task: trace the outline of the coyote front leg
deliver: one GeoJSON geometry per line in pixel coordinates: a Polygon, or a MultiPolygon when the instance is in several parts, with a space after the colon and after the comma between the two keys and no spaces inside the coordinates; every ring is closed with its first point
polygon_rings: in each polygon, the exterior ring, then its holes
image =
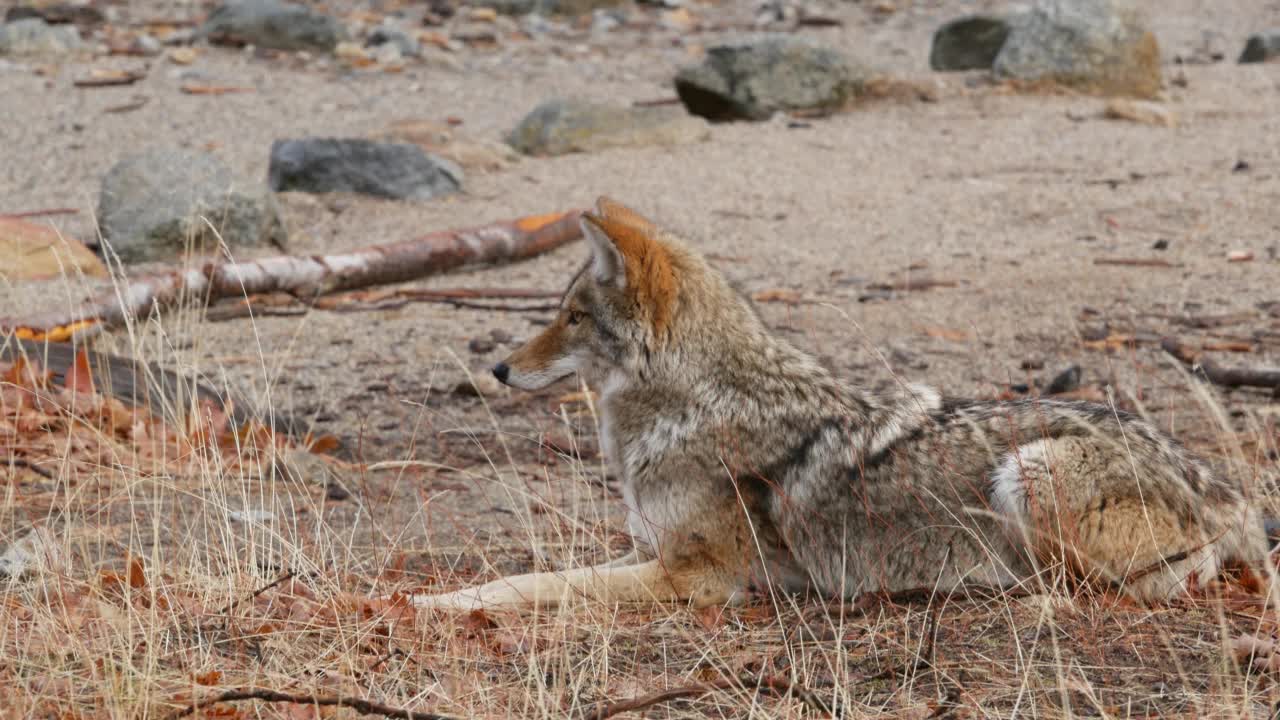
{"type": "Polygon", "coordinates": [[[526,574],[502,578],[480,586],[444,594],[416,596],[411,600],[418,607],[471,610],[489,607],[528,606],[551,608],[570,601],[576,596],[610,604],[688,601],[697,607],[723,603],[735,597],[735,591],[712,566],[672,567],[656,559],[630,564],[614,564],[640,557],[639,550],[607,564],[569,570],[526,574]]]}

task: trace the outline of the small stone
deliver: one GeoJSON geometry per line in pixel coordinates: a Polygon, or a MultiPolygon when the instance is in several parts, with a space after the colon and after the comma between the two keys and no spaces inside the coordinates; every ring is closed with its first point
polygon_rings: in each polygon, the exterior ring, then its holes
{"type": "Polygon", "coordinates": [[[25,18],[0,25],[0,55],[23,56],[48,56],[65,55],[83,48],[79,32],[74,25],[50,25],[42,18],[25,18]]]}
{"type": "Polygon", "coordinates": [[[702,141],[709,137],[711,131],[704,120],[687,115],[678,108],[666,107],[634,107],[606,104],[574,98],[558,98],[543,103],[529,113],[509,135],[508,143],[523,154],[540,156],[599,151],[607,148],[631,146],[673,146],[702,141]]]}
{"type": "Polygon", "coordinates": [[[98,207],[99,222],[105,243],[127,263],[170,259],[190,246],[198,252],[212,250],[221,241],[232,247],[268,244],[283,247],[288,237],[277,202],[260,184],[234,176],[229,168],[211,155],[162,146],[131,155],[116,163],[103,178],[98,207]]]}
{"type": "Polygon", "coordinates": [[[1020,364],[1020,369],[1025,370],[1036,370],[1043,369],[1045,363],[1042,358],[1029,358],[1023,360],[1020,364]]]}
{"type": "Polygon", "coordinates": [[[478,337],[470,340],[467,348],[474,354],[485,354],[493,351],[496,346],[492,340],[478,337]]]}
{"type": "Polygon", "coordinates": [[[1107,102],[1102,115],[1107,119],[1122,120],[1150,125],[1172,128],[1177,126],[1177,116],[1165,106],[1155,102],[1125,98],[1113,98],[1107,102]]]}
{"type": "Polygon", "coordinates": [[[192,64],[198,58],[198,53],[196,49],[189,47],[178,47],[170,50],[168,54],[168,59],[173,63],[184,66],[192,64]]]}
{"type": "Polygon", "coordinates": [[[1251,170],[1250,164],[1244,160],[1238,160],[1232,168],[1232,173],[1245,173],[1251,170]]]}
{"type": "Polygon", "coordinates": [[[1150,98],[1157,96],[1161,89],[1160,54],[1157,40],[1134,7],[1124,0],[1038,0],[1031,10],[1012,19],[1010,32],[992,66],[997,77],[1029,82],[1046,81],[1058,83],[1096,94],[1150,98]]]}
{"type": "Polygon", "coordinates": [[[703,64],[682,68],[675,77],[676,92],[690,113],[712,120],[766,120],[776,112],[801,111],[811,114],[829,114],[844,107],[860,93],[868,74],[864,69],[856,67],[836,51],[793,36],[775,35],[757,39],[732,42],[708,48],[703,64]]]}
{"type": "Polygon", "coordinates": [[[984,15],[975,15],[959,18],[944,24],[933,35],[929,61],[932,70],[939,71],[990,70],[1011,30],[1008,21],[1000,17],[984,15]]]}
{"type": "Polygon", "coordinates": [[[177,28],[170,31],[161,38],[162,42],[166,46],[184,46],[189,45],[195,41],[197,29],[193,28],[177,28]]]}
{"type": "Polygon", "coordinates": [[[469,19],[475,22],[494,22],[498,16],[496,9],[489,7],[478,7],[472,9],[469,15],[469,19]]]}
{"type": "Polygon", "coordinates": [[[129,46],[129,53],[147,57],[153,57],[163,53],[163,46],[159,40],[148,34],[143,34],[136,37],[129,46]]]}
{"type": "Polygon", "coordinates": [[[1260,63],[1280,59],[1280,27],[1263,33],[1253,35],[1248,38],[1245,46],[1238,60],[1239,63],[1260,63]]]}
{"type": "Polygon", "coordinates": [[[397,45],[388,43],[377,47],[373,58],[378,65],[385,67],[403,66],[403,55],[397,45]]]}
{"type": "Polygon", "coordinates": [[[1043,394],[1048,395],[1054,395],[1061,394],[1073,391],[1079,388],[1082,377],[1082,369],[1077,365],[1071,365],[1054,377],[1044,389],[1043,394]]]}
{"type": "Polygon", "coordinates": [[[372,31],[366,41],[366,46],[376,46],[391,45],[397,48],[404,57],[417,57],[421,55],[422,48],[419,41],[402,30],[388,26],[382,26],[372,31]]]}
{"type": "Polygon", "coordinates": [[[898,11],[897,5],[889,0],[882,0],[874,4],[873,9],[876,13],[884,15],[892,14],[898,11]]]}
{"type": "Polygon", "coordinates": [[[1167,249],[1170,245],[1170,240],[1162,238],[1155,241],[1152,246],[1152,250],[1162,251],[1167,249]]]}
{"type": "Polygon", "coordinates": [[[608,9],[597,9],[592,12],[591,33],[597,35],[609,33],[617,29],[623,25],[623,21],[618,18],[618,16],[608,9]]]}
{"type": "Polygon", "coordinates": [[[429,155],[416,146],[405,143],[382,143],[361,139],[309,138],[277,141],[272,144],[267,182],[273,191],[294,190],[313,193],[352,192],[385,198],[422,200],[458,192],[463,182],[463,171],[450,161],[429,155]]]}
{"type": "Polygon", "coordinates": [[[1250,261],[1254,260],[1254,253],[1249,250],[1236,250],[1229,252],[1227,258],[1229,262],[1236,263],[1250,262],[1250,261]]]}
{"type": "Polygon", "coordinates": [[[373,63],[373,59],[369,53],[360,45],[354,42],[344,41],[337,44],[333,49],[334,55],[338,59],[357,66],[366,66],[373,63]]]}
{"type": "Polygon", "coordinates": [[[510,333],[502,329],[492,329],[489,334],[494,343],[506,345],[512,341],[512,337],[510,333]]]}
{"type": "Polygon", "coordinates": [[[659,17],[659,25],[665,29],[680,32],[688,32],[695,28],[697,24],[697,20],[691,12],[686,8],[681,7],[673,10],[666,10],[661,13],[659,17]]]}
{"type": "Polygon", "coordinates": [[[232,0],[215,8],[197,32],[197,37],[216,43],[238,45],[251,45],[261,48],[290,51],[307,50],[331,51],[348,36],[347,30],[335,19],[304,6],[278,0],[232,0]]]}

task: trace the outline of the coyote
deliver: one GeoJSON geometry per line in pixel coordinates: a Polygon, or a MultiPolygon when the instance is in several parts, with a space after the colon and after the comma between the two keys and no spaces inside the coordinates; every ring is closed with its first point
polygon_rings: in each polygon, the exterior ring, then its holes
{"type": "Polygon", "coordinates": [[[1068,578],[1116,586],[1143,603],[1169,599],[1234,562],[1264,572],[1268,548],[1262,517],[1246,499],[1242,486],[1217,476],[1172,439],[1138,418],[1104,405],[1052,400],[977,401],[948,398],[928,387],[902,383],[890,392],[869,392],[834,376],[810,356],[770,333],[752,305],[687,244],[627,207],[603,197],[580,221],[592,255],[571,281],[552,324],[492,369],[498,381],[532,391],[577,373],[600,392],[602,450],[620,473],[634,549],[624,557],[595,567],[513,576],[456,592],[413,597],[418,606],[472,609],[497,605],[555,606],[577,595],[607,603],[680,601],[697,607],[740,602],[750,590],[813,591],[832,598],[853,598],[867,591],[949,590],[968,584],[1007,589],[1028,582],[1047,568],[1065,569],[1068,578]]]}

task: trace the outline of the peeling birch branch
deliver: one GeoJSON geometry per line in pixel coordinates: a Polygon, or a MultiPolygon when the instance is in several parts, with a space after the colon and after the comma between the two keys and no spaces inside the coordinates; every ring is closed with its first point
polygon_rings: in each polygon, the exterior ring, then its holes
{"type": "Polygon", "coordinates": [[[64,340],[114,326],[179,303],[186,298],[199,298],[204,303],[258,293],[285,292],[307,300],[332,292],[410,281],[467,266],[494,265],[520,261],[551,250],[579,238],[578,210],[530,217],[463,230],[439,231],[414,240],[322,256],[279,256],[239,263],[208,263],[200,267],[142,277],[69,313],[51,313],[35,317],[0,317],[0,331],[10,331],[22,339],[64,340]]]}

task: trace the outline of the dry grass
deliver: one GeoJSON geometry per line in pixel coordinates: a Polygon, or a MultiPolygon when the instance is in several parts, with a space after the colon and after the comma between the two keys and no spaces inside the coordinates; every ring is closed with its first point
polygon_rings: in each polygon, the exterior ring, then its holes
{"type": "MultiPolygon", "coordinates": [[[[196,716],[350,716],[358,711],[434,713],[451,717],[599,717],[626,711],[652,718],[715,717],[1242,717],[1269,714],[1278,696],[1265,672],[1235,659],[1231,643],[1239,636],[1272,638],[1277,619],[1242,584],[1226,579],[1171,607],[1141,608],[1110,594],[1068,587],[1051,571],[1034,593],[871,598],[836,606],[812,598],[758,597],[743,607],[710,610],[609,608],[584,602],[553,612],[434,613],[410,610],[399,591],[467,585],[513,569],[545,569],[597,562],[622,534],[599,460],[560,454],[550,459],[529,456],[526,438],[503,431],[513,420],[488,412],[487,425],[455,430],[474,438],[480,456],[468,466],[428,467],[499,488],[514,531],[506,546],[412,545],[403,540],[408,524],[448,524],[433,513],[430,481],[415,507],[384,513],[378,488],[421,482],[421,463],[334,467],[361,480],[354,511],[339,513],[321,486],[285,469],[279,459],[299,457],[260,433],[230,433],[207,408],[164,408],[156,420],[94,394],[48,387],[9,368],[0,392],[1,545],[34,549],[24,571],[0,581],[0,675],[6,716],[165,717],[231,690],[259,698],[201,707],[196,716]],[[514,547],[534,550],[531,561],[501,556],[514,547]],[[544,482],[525,482],[532,469],[544,482]]],[[[1251,414],[1230,418],[1206,389],[1168,367],[1161,373],[1185,400],[1197,400],[1201,421],[1182,436],[1251,479],[1259,477],[1275,447],[1275,428],[1251,414]]],[[[595,416],[588,402],[561,406],[563,426],[589,433],[595,416]]],[[[1168,427],[1164,415],[1136,401],[1127,403],[1168,427]]],[[[157,353],[163,341],[132,342],[136,351],[157,353]]]]}

